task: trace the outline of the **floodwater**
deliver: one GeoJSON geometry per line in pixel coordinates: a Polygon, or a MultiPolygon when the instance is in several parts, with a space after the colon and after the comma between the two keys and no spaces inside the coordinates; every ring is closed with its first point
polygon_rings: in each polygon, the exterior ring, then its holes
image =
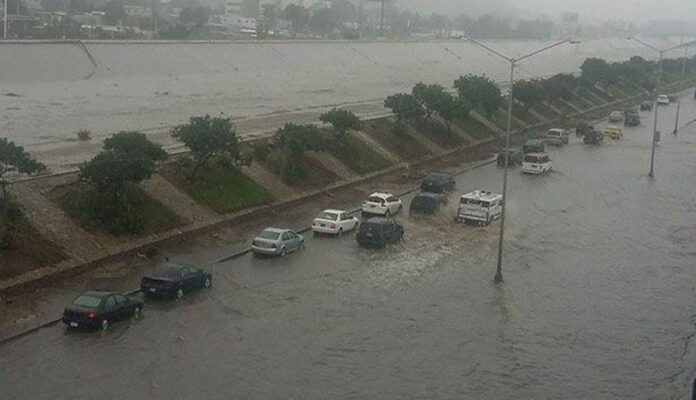
{"type": "MultiPolygon", "coordinates": [[[[74,43],[17,43],[0,44],[0,135],[24,146],[43,162],[52,167],[84,161],[99,151],[101,140],[120,130],[143,130],[164,145],[173,146],[167,128],[187,121],[190,116],[206,114],[261,119],[250,124],[239,121],[244,134],[275,129],[284,122],[318,122],[318,112],[299,119],[292,112],[320,107],[369,103],[367,114],[384,111],[382,101],[388,95],[409,90],[418,81],[442,84],[449,88],[458,76],[470,73],[485,74],[498,81],[507,81],[508,63],[462,40],[437,42],[307,42],[161,43],[85,42],[84,47],[74,43]],[[76,132],[83,129],[92,131],[93,142],[76,142],[76,132]]],[[[518,78],[546,76],[561,72],[576,72],[586,57],[600,57],[610,60],[627,59],[635,54],[650,58],[655,55],[638,44],[622,39],[603,39],[562,46],[534,57],[519,65],[518,78]]],[[[495,41],[488,44],[511,56],[521,55],[549,44],[535,41],[495,41]]],[[[655,46],[670,47],[656,39],[655,46]]],[[[366,114],[358,105],[355,112],[366,114]]]]}
{"type": "MultiPolygon", "coordinates": [[[[3,399],[129,399],[140,398],[163,399],[467,399],[687,399],[696,367],[696,354],[689,340],[696,332],[696,275],[693,268],[696,257],[696,123],[686,126],[678,136],[664,135],[656,156],[656,179],[647,178],[651,117],[643,113],[643,127],[626,129],[623,141],[587,147],[573,137],[570,145],[551,149],[554,171],[538,178],[511,171],[507,239],[505,247],[504,284],[493,284],[498,224],[483,229],[453,224],[455,194],[441,216],[423,219],[400,216],[407,230],[404,243],[381,250],[360,250],[351,234],[338,239],[307,237],[307,250],[281,259],[258,259],[248,256],[214,266],[214,288],[185,297],[181,302],[150,301],[141,320],[117,324],[106,333],[75,333],[53,326],[0,347],[0,391],[3,399]]],[[[501,170],[493,164],[459,176],[458,191],[500,188],[501,170]]],[[[667,132],[676,110],[674,105],[662,108],[661,129],[667,132]]],[[[685,122],[696,118],[696,102],[688,98],[681,111],[685,122]]]]}

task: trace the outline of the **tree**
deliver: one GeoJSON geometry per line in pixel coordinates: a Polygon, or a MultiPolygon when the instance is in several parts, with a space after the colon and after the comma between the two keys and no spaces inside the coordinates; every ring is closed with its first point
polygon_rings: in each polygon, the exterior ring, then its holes
{"type": "Polygon", "coordinates": [[[300,5],[291,3],[287,5],[282,14],[283,18],[291,22],[294,33],[303,32],[307,25],[310,19],[310,14],[308,9],[300,5]]]}
{"type": "Polygon", "coordinates": [[[125,20],[127,15],[125,11],[125,8],[121,0],[111,0],[105,4],[104,9],[104,21],[109,25],[116,25],[125,20]]]}
{"type": "Polygon", "coordinates": [[[542,84],[537,80],[521,80],[514,83],[513,88],[513,94],[515,99],[522,101],[525,105],[529,106],[540,103],[544,100],[544,92],[542,84]]]}
{"type": "Polygon", "coordinates": [[[433,105],[435,111],[445,122],[448,132],[451,132],[451,121],[465,113],[468,113],[462,101],[458,98],[446,92],[443,92],[440,98],[433,105]]]}
{"type": "Polygon", "coordinates": [[[437,106],[437,102],[441,100],[443,96],[447,94],[444,87],[438,84],[431,84],[427,85],[419,81],[414,87],[412,91],[413,96],[423,109],[425,113],[425,120],[429,119],[432,114],[435,110],[437,106]]]}
{"type": "Polygon", "coordinates": [[[9,184],[5,177],[6,174],[12,172],[29,175],[41,172],[46,169],[44,165],[34,160],[21,146],[17,146],[14,142],[9,141],[5,138],[0,138],[0,191],[2,195],[0,199],[0,244],[4,241],[7,231],[8,213],[10,209],[10,203],[9,194],[7,188],[9,184]]]}
{"type": "Polygon", "coordinates": [[[546,100],[554,100],[559,98],[566,99],[570,98],[573,92],[578,86],[577,78],[571,74],[561,73],[562,74],[557,74],[547,79],[541,81],[542,87],[543,85],[544,96],[546,100]]]}
{"type": "Polygon", "coordinates": [[[230,118],[212,117],[206,115],[203,117],[191,117],[189,123],[175,128],[172,132],[172,136],[181,141],[190,149],[192,158],[194,163],[194,167],[188,179],[194,179],[200,168],[208,163],[213,156],[221,154],[226,154],[233,158],[235,161],[239,161],[240,153],[240,148],[234,124],[230,118]]]}
{"type": "Polygon", "coordinates": [[[496,83],[491,79],[485,76],[480,76],[469,74],[454,81],[454,87],[457,89],[459,96],[463,103],[468,103],[473,107],[482,109],[486,116],[491,117],[499,108],[503,101],[500,90],[496,83]]]}
{"type": "Polygon", "coordinates": [[[122,131],[105,140],[103,146],[104,150],[112,150],[128,154],[134,154],[141,152],[150,159],[156,162],[163,161],[168,158],[167,152],[159,145],[152,142],[142,133],[133,131],[122,131]]]}
{"type": "Polygon", "coordinates": [[[349,129],[357,130],[361,128],[361,121],[354,113],[348,110],[334,108],[326,113],[323,113],[320,117],[320,121],[331,124],[336,132],[341,136],[345,134],[349,129]]]}
{"type": "Polygon", "coordinates": [[[263,4],[262,7],[262,21],[260,25],[261,31],[264,35],[268,35],[271,31],[275,32],[276,26],[277,25],[278,11],[275,4],[263,4]]]}
{"type": "Polygon", "coordinates": [[[286,181],[292,181],[298,179],[305,173],[299,163],[300,160],[305,151],[314,150],[321,150],[322,146],[322,141],[321,134],[318,128],[313,124],[301,125],[286,123],[283,127],[278,129],[273,142],[283,150],[283,159],[281,167],[281,176],[286,181]]]}
{"type": "Polygon", "coordinates": [[[207,24],[210,14],[210,10],[208,7],[198,6],[190,6],[182,9],[179,16],[179,21],[183,24],[192,24],[197,27],[201,27],[207,24]]]}
{"type": "Polygon", "coordinates": [[[413,95],[403,93],[389,96],[384,102],[385,107],[391,109],[396,116],[398,121],[400,122],[404,120],[413,119],[420,120],[424,114],[423,109],[413,95]]]}
{"type": "Polygon", "coordinates": [[[582,77],[594,84],[596,83],[613,84],[619,79],[615,69],[612,66],[602,59],[598,58],[587,58],[581,66],[582,77]]]}
{"type": "Polygon", "coordinates": [[[331,34],[335,28],[340,27],[340,20],[332,8],[320,8],[313,13],[309,22],[310,27],[312,31],[325,37],[331,34]]]}

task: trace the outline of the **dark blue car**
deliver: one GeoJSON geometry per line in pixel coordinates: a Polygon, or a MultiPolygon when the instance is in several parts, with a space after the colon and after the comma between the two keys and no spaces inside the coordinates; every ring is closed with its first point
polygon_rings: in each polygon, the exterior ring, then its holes
{"type": "Polygon", "coordinates": [[[167,264],[154,270],[154,271],[145,275],[141,280],[141,290],[145,295],[164,296],[174,297],[181,299],[186,292],[201,288],[209,288],[212,283],[212,275],[194,266],[188,265],[167,264]]]}

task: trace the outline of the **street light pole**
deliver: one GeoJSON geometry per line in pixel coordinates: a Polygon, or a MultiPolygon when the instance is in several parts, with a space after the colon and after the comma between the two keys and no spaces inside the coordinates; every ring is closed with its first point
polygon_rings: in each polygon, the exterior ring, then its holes
{"type": "Polygon", "coordinates": [[[7,41],[8,25],[8,16],[7,11],[8,13],[7,6],[8,8],[7,0],[4,0],[4,8],[3,27],[3,39],[7,41]]]}
{"type": "Polygon", "coordinates": [[[692,45],[696,44],[696,41],[692,41],[687,43],[683,43],[666,49],[659,49],[635,37],[628,37],[627,40],[632,40],[658,53],[659,54],[658,71],[656,87],[656,93],[654,103],[655,112],[654,113],[653,136],[652,140],[650,168],[649,177],[654,178],[654,161],[656,145],[658,133],[657,127],[658,123],[658,105],[657,98],[660,94],[662,73],[662,63],[665,53],[683,47],[687,48],[692,45]]]}
{"type": "Polygon", "coordinates": [[[567,43],[576,44],[581,42],[567,39],[545,47],[517,58],[509,57],[472,38],[464,36],[464,39],[477,46],[482,48],[504,60],[510,63],[509,89],[508,104],[508,114],[505,144],[505,155],[503,179],[503,200],[501,208],[501,219],[499,235],[497,262],[497,266],[494,281],[499,283],[503,281],[502,266],[504,235],[504,231],[506,212],[506,208],[508,201],[507,193],[508,173],[508,160],[512,127],[512,113],[514,97],[513,95],[514,77],[514,73],[517,63],[538,54],[553,48],[567,43]]]}
{"type": "MultiPolygon", "coordinates": [[[[676,113],[674,130],[673,131],[673,135],[677,135],[678,130],[679,118],[681,102],[681,97],[678,97],[677,102],[677,109],[676,113]]],[[[685,77],[687,60],[688,52],[688,47],[685,46],[684,51],[684,56],[682,64],[681,80],[684,81],[685,77]]]]}

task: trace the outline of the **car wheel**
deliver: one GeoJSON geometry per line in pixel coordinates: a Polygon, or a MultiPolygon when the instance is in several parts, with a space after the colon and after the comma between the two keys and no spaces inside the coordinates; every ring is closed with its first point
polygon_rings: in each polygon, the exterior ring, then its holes
{"type": "Polygon", "coordinates": [[[103,331],[109,330],[108,329],[109,325],[109,321],[105,318],[101,321],[100,325],[100,329],[103,331]]]}
{"type": "Polygon", "coordinates": [[[342,227],[340,228],[339,229],[337,233],[337,236],[340,236],[338,237],[342,236],[343,232],[343,228],[342,227]]]}
{"type": "Polygon", "coordinates": [[[179,299],[179,300],[183,298],[184,294],[183,288],[178,288],[176,292],[176,298],[179,299]]]}
{"type": "Polygon", "coordinates": [[[302,250],[306,249],[305,248],[305,242],[303,241],[301,241],[299,245],[299,249],[302,250]]]}
{"type": "Polygon", "coordinates": [[[287,253],[285,248],[282,248],[280,253],[280,257],[285,257],[287,253]]]}
{"type": "Polygon", "coordinates": [[[397,214],[401,214],[403,211],[403,206],[401,205],[398,207],[397,214]]]}
{"type": "Polygon", "coordinates": [[[388,209],[385,213],[385,217],[388,218],[390,217],[390,212],[388,209]]]}
{"type": "Polygon", "coordinates": [[[141,317],[141,308],[140,306],[136,306],[133,311],[133,318],[138,319],[141,317]]]}
{"type": "Polygon", "coordinates": [[[212,283],[210,277],[206,277],[204,283],[204,287],[206,288],[210,288],[212,283]]]}

